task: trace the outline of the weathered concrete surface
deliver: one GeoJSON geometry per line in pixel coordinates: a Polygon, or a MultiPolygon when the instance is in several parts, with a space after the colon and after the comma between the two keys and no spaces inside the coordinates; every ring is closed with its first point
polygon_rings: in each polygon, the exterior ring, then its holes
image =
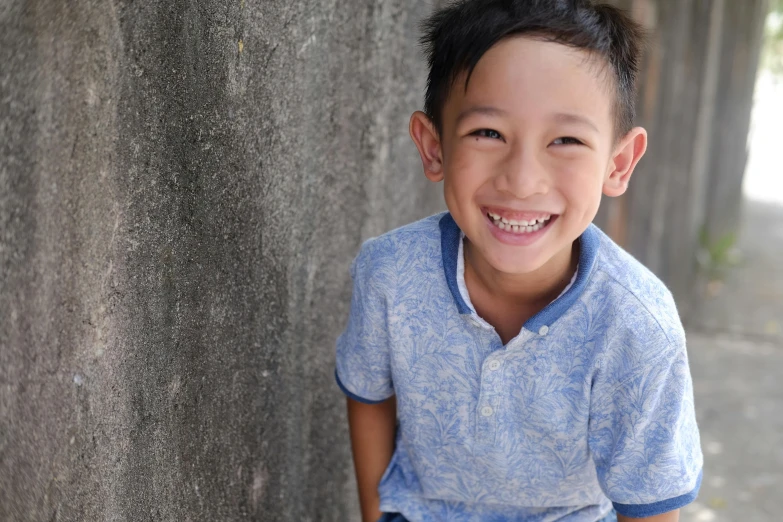
{"type": "Polygon", "coordinates": [[[424,76],[416,43],[416,24],[430,6],[410,0],[330,1],[90,1],[64,2],[11,0],[0,7],[0,521],[348,520],[356,512],[342,399],[332,382],[333,342],[345,321],[349,287],[348,264],[363,238],[438,210],[443,203],[436,187],[427,188],[406,133],[408,114],[420,106],[424,76]]]}
{"type": "Polygon", "coordinates": [[[780,493],[783,482],[783,421],[781,417],[783,394],[780,377],[783,373],[783,344],[780,340],[738,337],[721,334],[694,332],[688,336],[691,367],[694,379],[697,414],[705,457],[704,481],[698,500],[683,512],[682,522],[767,522],[779,520],[783,504],[780,493]]]}
{"type": "Polygon", "coordinates": [[[722,286],[713,282],[707,295],[696,309],[688,326],[688,347],[694,383],[695,401],[705,457],[705,478],[699,498],[683,515],[682,522],[767,522],[780,520],[783,509],[783,498],[780,494],[783,484],[783,364],[783,264],[783,207],[753,202],[746,202],[739,245],[742,253],[742,262],[726,272],[722,286]]]}

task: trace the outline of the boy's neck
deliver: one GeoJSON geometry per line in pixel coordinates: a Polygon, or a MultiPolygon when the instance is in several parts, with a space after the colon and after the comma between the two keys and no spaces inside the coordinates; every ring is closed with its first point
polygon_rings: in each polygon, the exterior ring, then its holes
{"type": "Polygon", "coordinates": [[[516,327],[516,334],[525,322],[559,296],[562,291],[566,288],[577,269],[579,256],[578,239],[569,247],[558,253],[543,266],[534,272],[520,275],[505,274],[494,269],[472,246],[469,240],[465,238],[464,250],[465,254],[465,283],[477,313],[500,331],[498,323],[514,324],[519,323],[519,327],[509,326],[513,331],[516,327]]]}

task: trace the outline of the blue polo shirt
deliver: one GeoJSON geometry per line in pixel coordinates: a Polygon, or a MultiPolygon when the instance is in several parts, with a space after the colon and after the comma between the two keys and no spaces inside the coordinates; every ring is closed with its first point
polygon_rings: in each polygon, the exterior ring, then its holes
{"type": "Polygon", "coordinates": [[[494,328],[477,315],[464,288],[463,270],[459,270],[462,233],[448,212],[427,218],[365,242],[351,267],[354,286],[348,325],[337,341],[336,376],[341,390],[353,399],[367,403],[381,402],[396,394],[399,424],[394,455],[380,482],[381,511],[402,513],[411,522],[471,521],[596,522],[614,507],[620,514],[640,518],[677,509],[695,500],[701,482],[702,458],[683,328],[669,290],[648,270],[592,224],[581,236],[577,276],[567,291],[525,323],[520,333],[504,346],[494,328]]]}

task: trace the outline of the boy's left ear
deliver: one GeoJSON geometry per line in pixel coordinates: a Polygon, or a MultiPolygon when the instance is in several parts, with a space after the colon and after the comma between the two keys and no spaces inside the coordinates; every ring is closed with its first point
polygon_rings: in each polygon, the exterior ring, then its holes
{"type": "Polygon", "coordinates": [[[609,164],[609,170],[605,179],[603,187],[603,193],[608,196],[615,197],[622,195],[627,189],[630,178],[637,164],[646,151],[647,145],[647,133],[645,129],[641,127],[635,127],[626,134],[616,146],[609,164]]]}

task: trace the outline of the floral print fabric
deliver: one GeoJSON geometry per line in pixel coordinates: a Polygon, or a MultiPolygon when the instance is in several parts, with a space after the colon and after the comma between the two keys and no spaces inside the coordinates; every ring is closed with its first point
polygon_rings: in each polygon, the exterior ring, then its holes
{"type": "Polygon", "coordinates": [[[615,507],[619,513],[649,516],[681,507],[694,499],[701,479],[702,459],[683,329],[671,294],[657,278],[592,224],[581,237],[578,276],[567,292],[527,322],[518,336],[503,346],[498,334],[460,297],[456,255],[462,235],[449,213],[433,216],[365,242],[351,268],[354,286],[349,323],[337,342],[336,377],[344,392],[358,401],[379,402],[396,394],[399,424],[396,451],[380,485],[382,511],[400,513],[413,522],[518,520],[542,522],[596,522],[615,507]]]}

